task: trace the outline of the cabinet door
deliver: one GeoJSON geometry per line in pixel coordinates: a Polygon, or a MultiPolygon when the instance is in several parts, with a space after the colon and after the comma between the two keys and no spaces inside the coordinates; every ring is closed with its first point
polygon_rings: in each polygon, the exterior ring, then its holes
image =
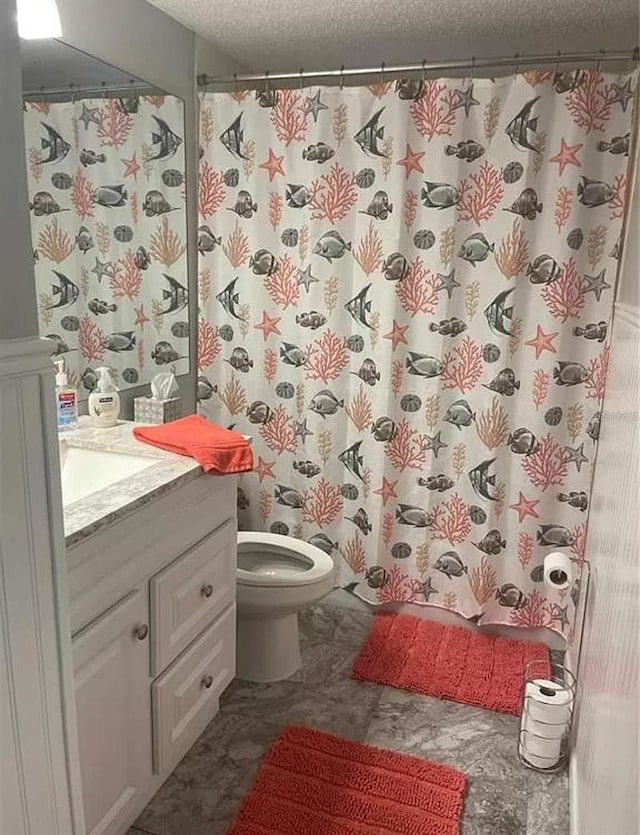
{"type": "Polygon", "coordinates": [[[148,606],[146,595],[138,588],[77,635],[73,642],[73,655],[81,774],[87,835],[105,835],[123,831],[138,810],[139,797],[152,777],[151,719],[149,667],[148,606]]]}

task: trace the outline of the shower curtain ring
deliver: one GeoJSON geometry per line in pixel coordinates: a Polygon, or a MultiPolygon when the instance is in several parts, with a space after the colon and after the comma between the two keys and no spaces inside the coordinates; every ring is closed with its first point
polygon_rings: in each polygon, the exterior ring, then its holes
{"type": "Polygon", "coordinates": [[[559,50],[557,51],[556,60],[555,71],[555,75],[559,75],[559,67],[561,55],[561,51],[559,50]]]}
{"type": "Polygon", "coordinates": [[[476,57],[472,55],[471,68],[471,82],[475,81],[475,69],[476,57]]]}
{"type": "Polygon", "coordinates": [[[426,59],[422,59],[421,78],[421,85],[424,85],[425,81],[426,65],[426,59]]]}
{"type": "Polygon", "coordinates": [[[304,70],[302,67],[299,71],[299,89],[302,90],[303,88],[303,80],[304,70]]]}
{"type": "Polygon", "coordinates": [[[344,85],[344,73],[345,65],[343,64],[340,69],[340,82],[339,89],[343,91],[344,85]]]}
{"type": "Polygon", "coordinates": [[[235,91],[235,94],[237,97],[238,93],[238,76],[237,72],[234,72],[233,75],[235,91]]]}
{"type": "Polygon", "coordinates": [[[72,83],[71,85],[70,83],[70,88],[72,95],[72,104],[75,104],[77,100],[78,96],[78,88],[72,83]]]}
{"type": "Polygon", "coordinates": [[[514,77],[518,74],[519,66],[519,53],[515,53],[514,58],[514,77]]]}
{"type": "Polygon", "coordinates": [[[104,80],[102,83],[101,81],[102,95],[102,100],[106,99],[107,87],[106,83],[104,80]]]}
{"type": "Polygon", "coordinates": [[[383,61],[381,65],[380,76],[380,85],[384,85],[384,80],[385,62],[383,61]]]}
{"type": "Polygon", "coordinates": [[[602,47],[599,51],[599,57],[597,63],[596,70],[599,74],[601,71],[602,65],[602,61],[605,54],[605,51],[602,47]]]}

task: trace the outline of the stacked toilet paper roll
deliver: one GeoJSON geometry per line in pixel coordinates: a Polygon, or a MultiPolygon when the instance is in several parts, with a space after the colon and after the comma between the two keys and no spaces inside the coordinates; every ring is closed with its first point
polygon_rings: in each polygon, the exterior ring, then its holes
{"type": "Polygon", "coordinates": [[[573,703],[572,691],[555,682],[544,679],[536,679],[526,683],[520,733],[520,755],[534,767],[545,769],[556,767],[562,754],[563,739],[569,727],[573,703]]]}

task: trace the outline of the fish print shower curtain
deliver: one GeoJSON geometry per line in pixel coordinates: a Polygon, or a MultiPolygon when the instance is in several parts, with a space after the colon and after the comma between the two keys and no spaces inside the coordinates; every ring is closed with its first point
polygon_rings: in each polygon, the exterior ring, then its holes
{"type": "Polygon", "coordinates": [[[551,594],[542,583],[542,560],[551,551],[562,550],[578,565],[584,558],[590,488],[609,353],[608,339],[624,209],[635,78],[586,70],[570,74],[532,73],[495,80],[404,80],[355,89],[319,88],[204,95],[201,105],[200,225],[198,398],[203,415],[254,436],[255,472],[242,478],[239,499],[241,525],[301,537],[330,553],[339,565],[340,584],[371,603],[410,602],[444,607],[479,622],[548,627],[570,635],[579,586],[551,594]]]}
{"type": "Polygon", "coordinates": [[[95,387],[97,366],[109,366],[120,389],[147,381],[165,366],[179,374],[188,372],[187,275],[184,175],[183,108],[181,100],[171,96],[129,97],[123,99],[105,98],[72,101],[26,103],[24,117],[34,267],[38,301],[40,334],[54,339],[56,354],[64,357],[71,382],[78,386],[81,398],[95,387]]]}

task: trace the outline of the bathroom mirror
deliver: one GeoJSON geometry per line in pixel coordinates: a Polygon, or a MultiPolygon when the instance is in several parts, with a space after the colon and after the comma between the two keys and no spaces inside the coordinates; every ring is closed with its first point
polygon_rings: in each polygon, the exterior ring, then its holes
{"type": "Polygon", "coordinates": [[[40,334],[51,339],[54,355],[64,357],[70,382],[77,387],[79,399],[85,399],[96,385],[96,368],[108,365],[120,390],[149,382],[158,371],[173,370],[177,376],[189,372],[189,344],[186,236],[184,115],[182,100],[54,39],[21,42],[25,145],[28,172],[29,206],[40,334]]]}

